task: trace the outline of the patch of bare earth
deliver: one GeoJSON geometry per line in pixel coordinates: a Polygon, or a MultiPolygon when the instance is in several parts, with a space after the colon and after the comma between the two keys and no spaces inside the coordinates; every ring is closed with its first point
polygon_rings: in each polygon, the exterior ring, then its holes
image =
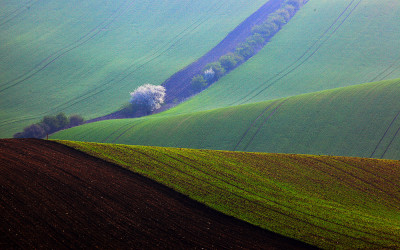
{"type": "Polygon", "coordinates": [[[259,228],[219,213],[176,192],[151,180],[114,165],[51,141],[28,139],[5,139],[0,141],[0,249],[9,248],[95,248],[161,248],[165,249],[188,248],[243,248],[248,249],[285,248],[307,248],[308,246],[296,241],[259,228]]]}

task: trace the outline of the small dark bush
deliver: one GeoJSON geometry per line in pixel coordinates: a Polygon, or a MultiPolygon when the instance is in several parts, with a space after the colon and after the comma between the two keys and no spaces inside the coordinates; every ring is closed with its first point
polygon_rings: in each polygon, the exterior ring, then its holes
{"type": "Polygon", "coordinates": [[[257,34],[255,34],[253,35],[246,40],[246,43],[250,45],[251,47],[255,49],[256,48],[263,46],[265,42],[265,39],[261,36],[263,35],[257,34]]]}
{"type": "Polygon", "coordinates": [[[296,9],[296,10],[300,8],[304,3],[304,1],[302,0],[288,0],[284,3],[286,4],[294,6],[296,9]]]}
{"type": "Polygon", "coordinates": [[[285,21],[286,24],[289,20],[290,20],[291,16],[288,10],[284,9],[279,9],[279,10],[275,12],[278,15],[282,17],[285,21]]]}
{"type": "Polygon", "coordinates": [[[44,116],[41,122],[46,131],[46,133],[50,134],[67,127],[69,123],[68,117],[63,113],[59,113],[58,115],[54,116],[44,116]]]}
{"type": "Polygon", "coordinates": [[[245,42],[246,43],[242,43],[240,47],[239,47],[235,50],[235,54],[236,54],[242,57],[246,60],[255,54],[255,51],[253,47],[249,44],[245,42]]]}
{"type": "Polygon", "coordinates": [[[265,39],[267,39],[274,35],[279,29],[279,26],[272,22],[270,23],[266,23],[259,25],[255,26],[252,30],[253,34],[259,34],[265,39]]]}
{"type": "Polygon", "coordinates": [[[76,115],[71,115],[69,118],[69,125],[67,126],[72,127],[78,126],[83,124],[85,120],[84,119],[82,116],[78,115],[74,114],[76,115]]]}
{"type": "Polygon", "coordinates": [[[289,16],[293,17],[296,12],[296,8],[292,5],[288,4],[283,8],[291,15],[289,16]]]}
{"type": "Polygon", "coordinates": [[[268,23],[275,23],[280,29],[284,24],[285,26],[286,22],[285,18],[278,14],[274,13],[275,14],[270,15],[267,20],[268,23]]]}
{"type": "Polygon", "coordinates": [[[33,124],[24,128],[24,130],[25,131],[14,134],[14,138],[43,138],[46,136],[46,132],[44,128],[39,124],[33,124]]]}
{"type": "Polygon", "coordinates": [[[83,124],[84,120],[81,116],[77,115],[73,115],[68,118],[64,113],[60,113],[55,116],[44,116],[40,122],[25,127],[23,132],[16,133],[13,137],[16,138],[43,138],[47,135],[69,127],[77,126],[83,124]]]}
{"type": "Polygon", "coordinates": [[[211,79],[211,81],[215,81],[217,80],[224,75],[226,71],[225,70],[222,66],[220,62],[215,62],[208,64],[204,67],[203,72],[204,72],[210,69],[210,67],[215,74],[213,79],[211,79]]]}
{"type": "Polygon", "coordinates": [[[196,76],[192,78],[191,82],[191,86],[193,90],[193,91],[198,92],[202,90],[207,86],[207,82],[202,75],[196,75],[196,76]]]}
{"type": "Polygon", "coordinates": [[[220,57],[219,61],[222,67],[226,70],[230,70],[234,69],[236,65],[240,62],[240,58],[234,54],[233,53],[229,53],[225,55],[221,57],[220,57]]]}

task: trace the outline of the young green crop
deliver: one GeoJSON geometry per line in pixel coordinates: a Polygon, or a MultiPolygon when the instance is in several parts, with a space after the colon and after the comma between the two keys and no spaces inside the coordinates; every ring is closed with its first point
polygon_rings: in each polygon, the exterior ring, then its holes
{"type": "Polygon", "coordinates": [[[400,2],[396,0],[336,0],[334,1],[309,1],[280,32],[276,34],[266,46],[256,55],[238,68],[222,78],[205,91],[186,102],[169,111],[170,114],[186,113],[248,103],[257,102],[307,93],[323,90],[400,77],[400,49],[399,45],[400,33],[400,2]]]}
{"type": "Polygon", "coordinates": [[[241,22],[264,4],[266,0],[255,0],[250,2],[245,0],[230,1],[224,0],[153,1],[147,0],[139,1],[119,0],[109,1],[103,0],[71,1],[18,1],[2,1],[0,15],[0,137],[10,137],[27,125],[36,122],[45,115],[53,115],[62,111],[68,114],[78,113],[89,119],[113,112],[129,101],[129,93],[139,86],[148,83],[159,85],[174,73],[196,60],[216,45],[241,22]]]}
{"type": "Polygon", "coordinates": [[[155,180],[215,209],[266,229],[324,248],[381,248],[400,247],[400,218],[398,212],[400,208],[400,161],[304,155],[267,154],[151,147],[59,141],[64,144],[114,163],[155,180]]]}
{"type": "Polygon", "coordinates": [[[330,90],[270,101],[219,109],[172,116],[160,114],[156,116],[133,119],[98,122],[62,131],[51,136],[52,139],[58,139],[142,145],[213,149],[260,152],[318,154],[400,159],[400,135],[397,131],[400,127],[400,80],[391,80],[330,90]]]}

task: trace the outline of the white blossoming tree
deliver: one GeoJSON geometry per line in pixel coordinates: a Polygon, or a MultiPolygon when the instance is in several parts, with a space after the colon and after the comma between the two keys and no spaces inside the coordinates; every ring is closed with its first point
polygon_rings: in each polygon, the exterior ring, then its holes
{"type": "Polygon", "coordinates": [[[164,103],[164,101],[166,93],[166,89],[162,86],[153,85],[149,84],[146,84],[139,87],[134,91],[130,93],[131,97],[130,103],[138,109],[147,113],[149,113],[155,110],[160,108],[162,103],[164,103]]]}

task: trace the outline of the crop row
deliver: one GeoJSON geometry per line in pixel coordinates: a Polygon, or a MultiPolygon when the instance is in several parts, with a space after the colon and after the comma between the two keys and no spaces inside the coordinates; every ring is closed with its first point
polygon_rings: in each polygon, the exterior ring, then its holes
{"type": "Polygon", "coordinates": [[[65,144],[124,167],[153,179],[178,191],[215,209],[262,227],[321,247],[333,247],[338,241],[341,246],[372,247],[400,246],[400,222],[396,214],[400,206],[400,194],[398,186],[393,186],[400,175],[400,166],[398,161],[367,160],[355,158],[296,155],[243,153],[234,152],[148,147],[74,142],[61,141],[65,144]],[[376,172],[377,168],[387,169],[383,172],[376,172]],[[386,182],[387,178],[392,178],[394,183],[386,182]],[[377,167],[371,169],[371,164],[377,167]]]}

